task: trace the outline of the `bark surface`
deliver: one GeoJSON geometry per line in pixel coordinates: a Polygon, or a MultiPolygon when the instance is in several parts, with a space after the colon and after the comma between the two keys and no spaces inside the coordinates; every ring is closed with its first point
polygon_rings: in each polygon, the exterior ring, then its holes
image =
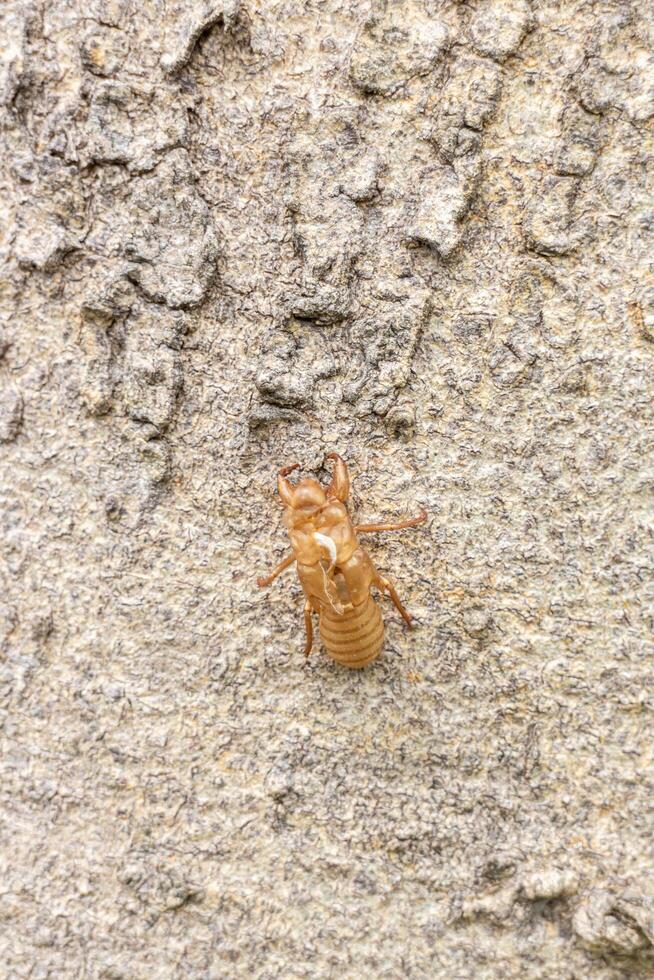
{"type": "Polygon", "coordinates": [[[11,978],[368,978],[540,980],[646,978],[654,967],[653,711],[654,315],[654,11],[649,0],[388,0],[5,0],[0,9],[1,221],[0,336],[0,963],[11,978]],[[292,571],[263,593],[255,584],[288,547],[274,490],[277,468],[298,460],[303,472],[326,480],[325,453],[338,450],[352,467],[354,517],[365,523],[431,513],[426,526],[370,540],[371,553],[418,621],[411,634],[386,601],[386,649],[370,669],[348,672],[318,650],[304,662],[301,590],[292,571]]]}

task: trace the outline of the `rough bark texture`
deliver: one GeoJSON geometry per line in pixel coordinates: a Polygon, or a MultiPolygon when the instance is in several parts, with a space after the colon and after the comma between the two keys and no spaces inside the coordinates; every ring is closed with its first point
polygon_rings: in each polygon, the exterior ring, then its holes
{"type": "Polygon", "coordinates": [[[413,0],[372,4],[359,0],[5,0],[2,6],[2,322],[0,326],[2,833],[0,957],[4,976],[39,978],[595,978],[650,977],[654,968],[652,692],[654,432],[653,14],[649,0],[413,0]],[[366,520],[431,512],[428,526],[370,544],[419,621],[412,634],[387,607],[387,649],[373,667],[354,675],[317,651],[304,662],[300,591],[292,572],[263,594],[254,581],[287,547],[273,490],[276,468],[295,460],[322,478],[324,453],[338,449],[354,468],[354,511],[366,520]]]}

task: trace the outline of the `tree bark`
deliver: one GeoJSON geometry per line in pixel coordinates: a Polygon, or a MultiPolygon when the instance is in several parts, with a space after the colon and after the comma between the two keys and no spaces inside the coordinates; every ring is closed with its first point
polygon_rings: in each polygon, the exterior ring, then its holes
{"type": "Polygon", "coordinates": [[[597,978],[650,977],[654,952],[652,708],[654,372],[652,6],[645,0],[374,0],[5,0],[0,11],[1,192],[0,373],[0,681],[3,904],[0,954],[8,976],[116,978],[597,978]],[[292,463],[325,483],[334,450],[351,466],[353,520],[395,523],[427,509],[428,523],[365,543],[416,619],[411,632],[385,599],[386,648],[372,667],[349,673],[318,650],[305,662],[301,591],[293,568],[263,592],[256,584],[289,549],[276,490],[277,470],[292,463]]]}

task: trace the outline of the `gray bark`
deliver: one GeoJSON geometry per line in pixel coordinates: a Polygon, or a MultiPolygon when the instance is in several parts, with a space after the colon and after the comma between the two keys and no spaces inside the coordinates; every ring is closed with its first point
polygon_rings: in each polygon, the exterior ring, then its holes
{"type": "Polygon", "coordinates": [[[652,728],[654,311],[653,238],[654,12],[648,0],[412,0],[371,3],[361,0],[5,0],[0,13],[1,184],[0,471],[1,963],[11,978],[552,978],[650,977],[654,964],[654,889],[652,728]],[[293,461],[324,480],[324,455],[336,449],[352,465],[354,513],[366,521],[431,513],[427,526],[370,542],[371,552],[418,620],[411,634],[386,604],[387,648],[372,668],[348,673],[318,649],[304,662],[300,591],[292,571],[263,593],[254,582],[288,547],[273,486],[277,468],[293,461]]]}

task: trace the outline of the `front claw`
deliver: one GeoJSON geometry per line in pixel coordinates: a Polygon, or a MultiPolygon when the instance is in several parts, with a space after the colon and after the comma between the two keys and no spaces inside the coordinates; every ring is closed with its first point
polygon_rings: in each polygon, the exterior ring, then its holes
{"type": "Polygon", "coordinates": [[[350,480],[347,465],[338,453],[333,452],[326,455],[325,459],[330,460],[334,460],[335,464],[331,481],[327,489],[327,496],[335,497],[339,500],[344,502],[348,498],[350,486],[350,480]]]}

